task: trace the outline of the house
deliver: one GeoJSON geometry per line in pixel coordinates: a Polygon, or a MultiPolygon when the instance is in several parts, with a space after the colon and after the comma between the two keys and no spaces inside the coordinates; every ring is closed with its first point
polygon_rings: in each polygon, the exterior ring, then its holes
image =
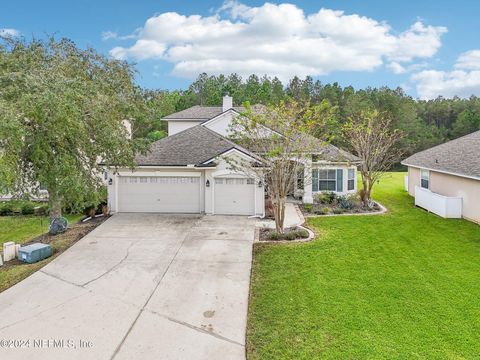
{"type": "Polygon", "coordinates": [[[401,162],[408,167],[408,176],[406,180],[406,188],[409,194],[415,197],[415,201],[417,205],[444,217],[463,218],[480,224],[480,130],[470,134],[415,154],[401,162]]]}
{"type": "MultiPolygon", "coordinates": [[[[264,217],[265,189],[263,179],[250,178],[243,173],[233,170],[226,159],[230,157],[253,162],[259,161],[259,155],[250,149],[246,149],[228,139],[229,127],[233,117],[238,116],[244,109],[240,107],[233,107],[233,99],[229,96],[224,96],[222,107],[194,106],[161,119],[168,122],[168,137],[153,143],[148,154],[135,156],[135,170],[121,169],[109,171],[108,188],[108,201],[111,212],[135,212],[190,213],[245,215],[264,217]]],[[[323,191],[333,191],[339,194],[348,194],[356,191],[356,169],[357,157],[332,145],[325,145],[318,141],[319,145],[305,165],[305,174],[300,174],[295,186],[295,194],[307,203],[313,202],[313,194],[323,191]],[[307,175],[313,181],[303,181],[307,175]]]]}

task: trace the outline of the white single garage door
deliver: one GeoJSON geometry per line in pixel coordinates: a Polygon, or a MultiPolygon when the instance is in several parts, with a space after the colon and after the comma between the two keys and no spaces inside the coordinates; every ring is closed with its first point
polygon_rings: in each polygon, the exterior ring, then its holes
{"type": "Polygon", "coordinates": [[[119,177],[118,192],[118,206],[119,212],[147,212],[170,213],[200,213],[200,177],[188,177],[158,176],[154,177],[138,176],[123,176],[119,177]]]}
{"type": "Polygon", "coordinates": [[[239,178],[215,178],[214,197],[214,214],[241,215],[254,215],[255,209],[255,200],[254,195],[255,187],[255,183],[253,179],[239,178]]]}

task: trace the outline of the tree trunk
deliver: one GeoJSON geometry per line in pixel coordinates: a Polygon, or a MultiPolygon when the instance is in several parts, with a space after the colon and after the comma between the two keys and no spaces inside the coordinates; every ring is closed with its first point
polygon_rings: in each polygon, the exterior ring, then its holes
{"type": "Polygon", "coordinates": [[[283,233],[284,231],[285,208],[286,201],[286,197],[278,197],[275,199],[274,206],[274,214],[276,230],[279,233],[283,233]]]}
{"type": "Polygon", "coordinates": [[[362,183],[362,189],[360,192],[360,196],[362,203],[366,206],[368,202],[368,182],[369,184],[368,176],[362,172],[361,171],[362,183]]]}
{"type": "Polygon", "coordinates": [[[62,216],[62,204],[61,197],[56,191],[48,189],[49,196],[49,200],[50,216],[51,219],[57,218],[62,216]]]}

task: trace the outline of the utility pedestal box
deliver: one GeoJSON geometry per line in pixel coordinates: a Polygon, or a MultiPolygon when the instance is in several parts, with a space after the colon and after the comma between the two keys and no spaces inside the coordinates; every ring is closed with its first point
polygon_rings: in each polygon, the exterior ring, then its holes
{"type": "Polygon", "coordinates": [[[41,243],[35,243],[30,245],[21,247],[18,252],[18,260],[29,263],[34,263],[42,260],[52,255],[52,249],[50,245],[41,243]]]}

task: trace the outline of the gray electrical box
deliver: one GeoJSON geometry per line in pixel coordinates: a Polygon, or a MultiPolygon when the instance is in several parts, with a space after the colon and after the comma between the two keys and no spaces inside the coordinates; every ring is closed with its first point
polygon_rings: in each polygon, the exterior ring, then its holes
{"type": "Polygon", "coordinates": [[[30,245],[21,247],[18,252],[18,260],[28,263],[34,263],[44,259],[52,255],[52,249],[50,245],[41,243],[35,243],[30,245]]]}

